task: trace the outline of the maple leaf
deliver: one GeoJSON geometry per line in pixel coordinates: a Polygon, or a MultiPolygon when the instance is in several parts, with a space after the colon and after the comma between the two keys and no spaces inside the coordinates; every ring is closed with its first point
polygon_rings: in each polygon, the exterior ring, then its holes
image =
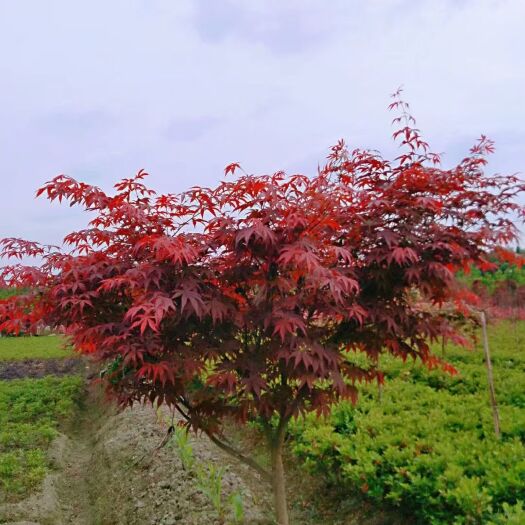
{"type": "Polygon", "coordinates": [[[226,391],[228,393],[234,392],[236,386],[238,382],[237,376],[232,372],[219,372],[209,376],[207,379],[207,383],[212,386],[219,389],[226,391]]]}
{"type": "Polygon", "coordinates": [[[419,256],[412,248],[408,247],[401,247],[397,246],[399,247],[394,248],[387,258],[389,262],[395,261],[400,266],[407,264],[418,262],[419,256]]]}
{"type": "Polygon", "coordinates": [[[225,175],[228,175],[229,173],[234,174],[234,173],[236,169],[240,169],[240,164],[238,163],[232,163],[227,166],[226,167],[224,171],[225,171],[225,175]]]}
{"type": "Polygon", "coordinates": [[[187,309],[191,312],[195,313],[198,317],[202,317],[204,314],[206,309],[205,304],[201,295],[196,288],[191,285],[183,284],[180,289],[179,289],[174,292],[172,298],[180,298],[180,309],[182,313],[187,309]]]}
{"type": "Polygon", "coordinates": [[[260,222],[256,222],[252,226],[245,228],[237,233],[235,240],[235,245],[237,246],[241,244],[248,246],[252,238],[256,240],[260,240],[263,244],[268,245],[273,245],[276,241],[276,237],[272,230],[265,225],[260,222]]]}
{"type": "Polygon", "coordinates": [[[297,315],[290,313],[278,313],[273,323],[274,327],[273,334],[279,334],[283,342],[287,336],[296,334],[298,332],[306,333],[306,327],[303,319],[297,315]]]}
{"type": "Polygon", "coordinates": [[[217,299],[212,299],[209,303],[209,311],[214,322],[218,322],[222,321],[226,318],[229,311],[228,306],[223,302],[217,299]]]}
{"type": "Polygon", "coordinates": [[[304,266],[307,271],[311,272],[319,266],[319,257],[305,244],[301,242],[284,247],[281,251],[278,260],[279,263],[285,265],[304,266]]]}
{"type": "Polygon", "coordinates": [[[260,397],[261,393],[267,386],[266,382],[260,375],[256,374],[251,374],[248,378],[244,378],[242,381],[244,385],[247,392],[253,393],[256,397],[260,397]]]}

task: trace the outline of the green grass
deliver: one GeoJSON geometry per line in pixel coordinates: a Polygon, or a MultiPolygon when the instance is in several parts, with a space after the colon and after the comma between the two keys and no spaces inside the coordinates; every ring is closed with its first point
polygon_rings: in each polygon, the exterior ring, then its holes
{"type": "Polygon", "coordinates": [[[480,344],[472,351],[449,346],[446,357],[461,372],[455,376],[428,370],[418,364],[403,363],[385,356],[381,362],[388,378],[380,402],[376,385],[365,386],[356,407],[341,402],[327,420],[318,420],[313,417],[293,425],[292,432],[295,438],[293,450],[309,470],[324,477],[331,486],[343,487],[348,496],[360,495],[378,507],[398,509],[417,524],[446,525],[525,523],[525,512],[522,507],[525,495],[525,322],[514,326],[507,322],[490,328],[490,342],[493,360],[496,392],[501,418],[502,436],[499,441],[495,438],[487,388],[486,371],[480,344]]]}
{"type": "Polygon", "coordinates": [[[0,381],[0,503],[7,501],[15,501],[28,495],[43,479],[50,467],[46,452],[49,445],[56,435],[59,424],[73,415],[81,392],[83,381],[76,375],[62,378],[51,377],[35,380],[26,379],[11,381],[0,381]]]}
{"type": "Polygon", "coordinates": [[[26,289],[12,288],[0,288],[0,300],[9,298],[10,297],[17,295],[19,295],[27,291],[26,289]]]}
{"type": "Polygon", "coordinates": [[[40,336],[4,337],[0,337],[0,361],[10,361],[28,359],[45,359],[69,357],[73,353],[71,349],[64,349],[64,340],[61,336],[50,335],[48,336],[40,336]]]}

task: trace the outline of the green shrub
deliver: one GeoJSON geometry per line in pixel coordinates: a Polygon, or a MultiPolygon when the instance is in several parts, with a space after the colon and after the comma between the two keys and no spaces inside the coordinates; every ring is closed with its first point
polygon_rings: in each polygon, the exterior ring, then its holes
{"type": "Polygon", "coordinates": [[[42,379],[33,380],[28,379],[11,381],[0,381],[0,502],[18,499],[25,496],[42,481],[49,467],[46,451],[52,439],[56,436],[59,422],[72,416],[83,384],[82,379],[78,377],[47,377],[42,379]]]}
{"type": "MultiPolygon", "coordinates": [[[[504,323],[490,330],[497,395],[500,410],[502,437],[499,441],[495,439],[486,383],[486,374],[481,351],[447,348],[447,357],[461,372],[455,377],[413,366],[403,366],[391,359],[384,359],[382,363],[390,379],[384,387],[381,403],[377,398],[377,387],[366,386],[356,406],[341,402],[328,419],[320,421],[312,417],[294,424],[291,431],[295,437],[293,451],[312,472],[324,475],[327,481],[345,486],[350,494],[358,493],[378,505],[397,508],[416,519],[419,524],[460,524],[522,523],[523,511],[518,502],[525,501],[525,428],[524,386],[525,353],[515,345],[515,339],[509,336],[509,325],[504,323]]],[[[520,335],[525,334],[525,322],[519,325],[520,335]]]]}

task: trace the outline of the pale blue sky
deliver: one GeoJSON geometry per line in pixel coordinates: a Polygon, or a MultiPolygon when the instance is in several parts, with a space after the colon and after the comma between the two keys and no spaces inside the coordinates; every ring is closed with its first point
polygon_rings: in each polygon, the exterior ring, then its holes
{"type": "Polygon", "coordinates": [[[403,83],[419,125],[435,151],[445,151],[450,162],[461,158],[481,132],[496,140],[497,150],[489,169],[504,172],[525,171],[524,151],[525,139],[525,0],[186,0],[92,0],[85,2],[66,0],[0,0],[0,93],[1,97],[0,142],[1,181],[0,204],[0,236],[19,236],[51,242],[59,242],[64,233],[86,222],[82,213],[33,199],[35,188],[61,172],[109,190],[113,182],[144,168],[151,173],[150,184],[161,191],[179,191],[193,184],[213,185],[222,177],[224,165],[237,160],[251,172],[271,172],[283,168],[291,172],[312,173],[336,139],[344,137],[350,146],[373,147],[392,154],[390,116],[386,110],[389,93],[403,83]]]}

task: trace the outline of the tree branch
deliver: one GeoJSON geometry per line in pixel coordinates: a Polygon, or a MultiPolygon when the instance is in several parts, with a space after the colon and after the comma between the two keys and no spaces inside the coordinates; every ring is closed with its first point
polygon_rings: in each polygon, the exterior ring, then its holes
{"type": "MultiPolygon", "coordinates": [[[[271,474],[253,459],[245,455],[227,443],[221,440],[210,432],[203,428],[200,428],[216,446],[241,462],[255,470],[266,482],[271,483],[271,474]]],[[[190,417],[176,404],[175,407],[178,411],[189,423],[190,417]]],[[[183,403],[185,402],[181,399],[183,403]]]]}
{"type": "Polygon", "coordinates": [[[203,430],[210,440],[221,449],[241,462],[245,464],[255,470],[266,482],[271,483],[271,474],[258,463],[253,459],[243,454],[239,451],[233,447],[217,438],[216,436],[210,433],[205,430],[203,430]]]}

